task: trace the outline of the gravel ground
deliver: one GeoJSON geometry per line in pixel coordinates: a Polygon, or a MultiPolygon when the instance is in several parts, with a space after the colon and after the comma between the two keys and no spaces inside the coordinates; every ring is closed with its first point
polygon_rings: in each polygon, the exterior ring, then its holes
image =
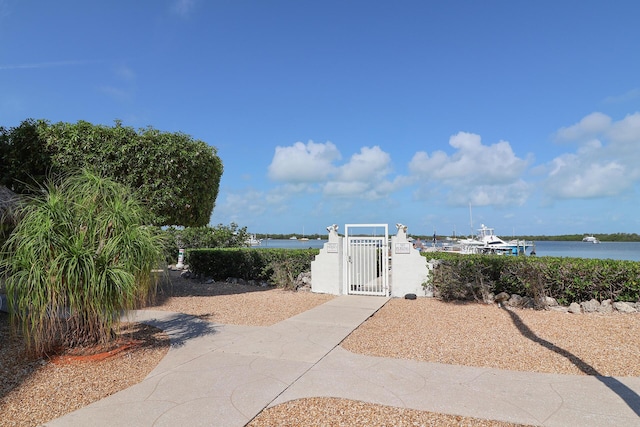
{"type": "Polygon", "coordinates": [[[13,426],[17,427],[36,426],[75,410],[138,383],[157,365],[169,349],[169,337],[158,329],[146,325],[136,324],[124,325],[121,335],[124,342],[138,341],[140,343],[103,360],[83,360],[75,356],[63,355],[55,359],[46,359],[31,360],[25,357],[23,342],[10,333],[8,315],[0,312],[0,370],[1,374],[0,389],[0,426],[13,426]]]}
{"type": "Polygon", "coordinates": [[[170,272],[171,284],[160,289],[157,298],[157,303],[149,307],[150,309],[180,312],[197,316],[215,323],[254,326],[269,326],[308,310],[333,298],[333,296],[322,294],[313,294],[309,292],[293,292],[271,287],[263,287],[252,285],[233,284],[224,282],[202,283],[196,280],[188,280],[180,278],[178,272],[170,272]]]}
{"type": "MultiPolygon", "coordinates": [[[[574,374],[629,376],[640,376],[640,367],[632,363],[640,359],[640,315],[576,315],[528,310],[507,310],[480,304],[445,303],[431,299],[406,300],[393,299],[345,340],[342,345],[350,351],[366,354],[474,366],[487,366],[505,369],[574,374]]],[[[8,316],[0,313],[0,370],[3,380],[0,385],[0,426],[35,426],[141,381],[157,364],[168,349],[167,336],[147,326],[132,324],[129,333],[145,344],[130,348],[102,361],[55,363],[47,360],[25,361],[19,341],[8,335],[8,316]]],[[[193,314],[217,323],[264,326],[278,322],[329,300],[331,296],[225,283],[206,284],[180,278],[176,272],[170,272],[170,279],[160,290],[157,303],[152,308],[193,314]]],[[[388,425],[401,426],[514,426],[508,423],[394,408],[354,401],[328,398],[299,399],[264,411],[251,422],[251,426],[299,425],[314,426],[388,425]]]]}
{"type": "Polygon", "coordinates": [[[343,347],[355,353],[442,363],[548,373],[617,376],[640,376],[640,333],[640,314],[572,314],[553,311],[539,311],[527,309],[505,309],[492,305],[473,303],[446,303],[433,299],[422,298],[417,300],[393,299],[342,342],[343,347]]]}
{"type": "Polygon", "coordinates": [[[292,401],[266,410],[248,424],[249,427],[296,426],[315,427],[338,426],[344,427],[361,426],[387,426],[399,427],[432,426],[497,427],[514,427],[519,425],[510,423],[484,420],[466,417],[441,414],[387,406],[343,399],[331,398],[311,398],[292,401]]]}

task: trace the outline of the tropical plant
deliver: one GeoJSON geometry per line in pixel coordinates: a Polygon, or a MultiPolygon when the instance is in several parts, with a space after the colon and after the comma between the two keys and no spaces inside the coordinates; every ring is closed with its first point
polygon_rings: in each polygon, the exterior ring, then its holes
{"type": "Polygon", "coordinates": [[[113,337],[123,310],[130,309],[154,292],[155,286],[151,271],[162,259],[161,238],[153,228],[144,226],[148,213],[127,187],[85,170],[80,173],[49,183],[41,189],[41,193],[26,198],[17,210],[19,222],[3,246],[0,255],[0,270],[5,272],[7,297],[14,325],[21,327],[28,349],[39,355],[50,351],[56,347],[75,347],[108,342],[113,337]]]}

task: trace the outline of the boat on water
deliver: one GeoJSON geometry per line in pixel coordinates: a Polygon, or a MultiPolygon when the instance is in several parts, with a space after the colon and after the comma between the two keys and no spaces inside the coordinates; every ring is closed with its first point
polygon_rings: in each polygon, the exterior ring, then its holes
{"type": "Polygon", "coordinates": [[[261,239],[257,239],[255,234],[253,234],[249,236],[250,237],[246,240],[246,244],[249,246],[259,246],[261,243],[261,239]]]}
{"type": "Polygon", "coordinates": [[[514,239],[506,241],[495,235],[494,229],[482,224],[476,236],[472,238],[450,240],[442,246],[443,250],[449,252],[454,252],[466,254],[481,254],[526,255],[528,251],[533,251],[535,247],[534,242],[524,240],[514,239]]]}
{"type": "Polygon", "coordinates": [[[597,238],[592,235],[590,236],[585,236],[582,240],[583,242],[595,244],[601,243],[600,242],[597,238]]]}
{"type": "Polygon", "coordinates": [[[302,241],[307,241],[310,239],[307,237],[305,237],[305,233],[304,228],[303,226],[302,237],[299,239],[302,241]]]}

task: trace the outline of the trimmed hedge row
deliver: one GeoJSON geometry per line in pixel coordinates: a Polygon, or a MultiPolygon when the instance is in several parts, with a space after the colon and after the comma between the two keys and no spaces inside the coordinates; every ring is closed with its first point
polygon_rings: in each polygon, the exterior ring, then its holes
{"type": "Polygon", "coordinates": [[[293,286],[293,282],[300,273],[310,270],[311,263],[319,252],[319,249],[235,248],[216,248],[212,249],[191,249],[186,252],[186,261],[194,274],[210,277],[217,281],[223,281],[230,277],[248,280],[263,280],[285,288],[293,286]]]}
{"type": "Polygon", "coordinates": [[[605,259],[594,259],[555,257],[517,257],[482,255],[465,255],[442,253],[422,253],[429,259],[438,260],[430,278],[430,283],[443,299],[452,300],[482,299],[489,293],[496,294],[503,291],[528,296],[538,301],[545,296],[554,297],[560,304],[587,301],[593,298],[599,301],[606,300],[635,302],[640,300],[640,262],[605,259]]]}

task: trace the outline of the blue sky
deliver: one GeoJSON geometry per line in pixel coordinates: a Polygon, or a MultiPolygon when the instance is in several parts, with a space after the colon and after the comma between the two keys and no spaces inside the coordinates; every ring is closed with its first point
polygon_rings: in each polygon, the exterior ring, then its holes
{"type": "Polygon", "coordinates": [[[216,0],[60,1],[0,0],[0,125],[11,128],[27,118],[112,125],[115,119],[135,128],[152,126],[163,131],[181,131],[216,147],[225,167],[212,224],[233,222],[260,233],[324,233],[326,225],[353,223],[405,223],[411,234],[469,234],[471,205],[474,229],[484,223],[495,228],[498,235],[640,232],[638,209],[640,182],[640,4],[636,1],[392,1],[216,0]]]}

